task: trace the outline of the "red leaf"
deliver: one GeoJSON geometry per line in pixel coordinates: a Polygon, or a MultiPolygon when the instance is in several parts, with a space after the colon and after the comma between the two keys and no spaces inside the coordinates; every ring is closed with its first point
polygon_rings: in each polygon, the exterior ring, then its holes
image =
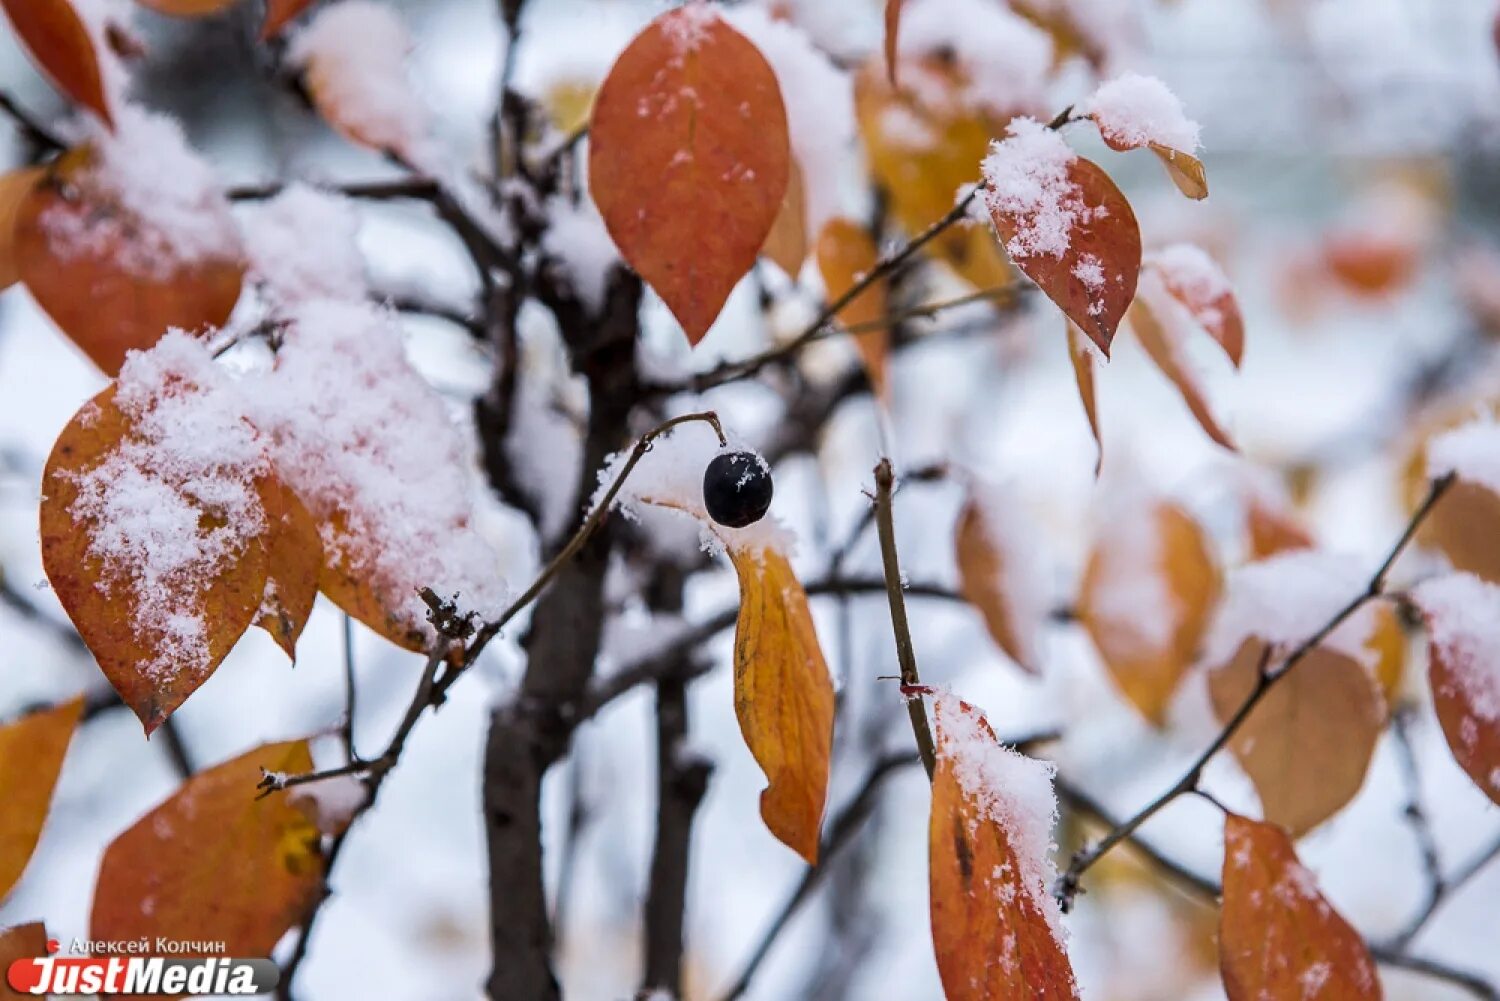
{"type": "Polygon", "coordinates": [[[90,109],[108,125],[113,125],[98,58],[90,32],[68,0],[0,0],[17,34],[34,60],[71,100],[90,109]]]}
{"type": "Polygon", "coordinates": [[[1320,1001],[1377,1001],[1382,995],[1374,964],[1364,941],[1318,892],[1314,878],[1299,862],[1289,836],[1276,826],[1231,814],[1226,816],[1222,906],[1219,937],[1221,971],[1229,1001],[1259,1001],[1264,998],[1316,998],[1320,1001]]]}
{"type": "Polygon", "coordinates": [[[930,917],[937,963],[947,1001],[1026,1001],[1079,998],[1071,966],[1056,929],[1060,918],[1048,888],[1050,827],[1043,829],[1037,803],[1022,801],[1027,794],[1052,793],[1047,768],[1001,746],[981,712],[955,698],[936,702],[937,765],[933,780],[929,838],[930,917]]]}
{"type": "Polygon", "coordinates": [[[268,633],[287,655],[295,661],[295,645],[312,612],[324,563],[323,548],[316,521],[295,493],[277,478],[267,490],[268,507],[266,512],[270,525],[268,540],[268,574],[257,625],[268,633]]]}
{"type": "Polygon", "coordinates": [[[590,190],[621,255],[664,300],[695,345],[715,320],[736,283],[750,269],[780,210],[788,182],[790,155],[785,110],[774,73],[756,47],[699,1],[657,17],[621,54],[596,96],[590,132],[590,190]]]}
{"type": "Polygon", "coordinates": [[[1241,364],[1244,346],[1244,328],[1242,316],[1232,287],[1218,264],[1196,245],[1179,243],[1152,254],[1146,265],[1159,272],[1166,291],[1182,305],[1196,322],[1221,346],[1236,368],[1241,364]]]}
{"type": "Polygon", "coordinates": [[[20,877],[36,846],[51,804],[54,789],[66,751],[82,710],[82,698],[76,698],[59,706],[30,714],[0,729],[0,801],[4,806],[0,813],[0,901],[8,894],[20,877]]]}
{"type": "Polygon", "coordinates": [[[984,163],[986,204],[1013,263],[1027,275],[1108,355],[1111,339],[1135,294],[1141,263],[1141,243],[1138,225],[1130,204],[1102,168],[1072,152],[1057,134],[1026,118],[1011,124],[1011,136],[995,145],[984,163]]]}
{"type": "Polygon", "coordinates": [[[1500,587],[1467,573],[1455,573],[1432,579],[1418,586],[1413,596],[1424,617],[1429,633],[1429,677],[1436,713],[1454,758],[1491,800],[1500,805],[1500,714],[1496,708],[1500,697],[1500,587]]]}
{"type": "Polygon", "coordinates": [[[268,40],[279,34],[286,25],[311,5],[312,0],[267,0],[266,13],[261,32],[262,41],[268,40]]]}
{"type": "Polygon", "coordinates": [[[1142,346],[1161,372],[1175,385],[1195,419],[1213,441],[1231,451],[1236,450],[1233,440],[1221,425],[1207,397],[1207,391],[1187,352],[1187,339],[1191,332],[1190,314],[1167,290],[1162,277],[1154,268],[1148,268],[1140,280],[1137,297],[1130,310],[1132,326],[1142,346]]]}

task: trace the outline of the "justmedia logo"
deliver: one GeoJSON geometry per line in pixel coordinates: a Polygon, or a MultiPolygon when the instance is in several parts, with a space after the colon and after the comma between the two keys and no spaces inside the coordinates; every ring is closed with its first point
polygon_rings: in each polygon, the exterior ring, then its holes
{"type": "MultiPolygon", "coordinates": [[[[197,958],[166,958],[137,955],[87,956],[50,956],[15,960],[6,972],[9,988],[27,995],[144,995],[148,994],[249,996],[271,992],[279,983],[280,969],[270,959],[243,959],[218,956],[197,958]]],[[[56,953],[60,945],[56,940],[48,941],[48,952],[56,953]]]]}

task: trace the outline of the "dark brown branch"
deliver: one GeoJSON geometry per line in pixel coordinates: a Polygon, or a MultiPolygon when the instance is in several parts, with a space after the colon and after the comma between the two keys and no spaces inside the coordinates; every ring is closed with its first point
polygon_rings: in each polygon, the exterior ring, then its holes
{"type": "Polygon", "coordinates": [[[1473,857],[1447,877],[1439,876],[1432,884],[1437,887],[1429,896],[1422,909],[1392,941],[1391,948],[1403,952],[1416,937],[1428,924],[1443,904],[1449,900],[1479,872],[1500,856],[1500,838],[1496,838],[1491,844],[1477,852],[1473,857]]]}
{"type": "Polygon", "coordinates": [[[901,573],[895,539],[892,506],[894,471],[890,459],[882,459],[875,469],[876,494],[874,504],[885,573],[885,577],[903,691],[917,746],[929,779],[933,777],[936,766],[936,752],[924,701],[915,691],[921,686],[905,605],[901,573]]]}
{"type": "Polygon", "coordinates": [[[1396,560],[1405,549],[1428,514],[1454,480],[1450,474],[1432,481],[1427,495],[1410,518],[1403,531],[1363,591],[1354,597],[1313,634],[1301,643],[1275,668],[1266,667],[1272,650],[1267,646],[1256,685],[1228,722],[1176,783],[1129,818],[1114,827],[1097,843],[1076,853],[1058,883],[1057,896],[1064,910],[1068,910],[1080,888],[1081,877],[1097,861],[1168,804],[1196,787],[1209,760],[1225,746],[1272,687],[1303,660],[1341,624],[1371,600],[1381,595],[1387,576],[1396,560]]]}
{"type": "Polygon", "coordinates": [[[1407,801],[1403,814],[1410,824],[1421,855],[1424,873],[1427,883],[1427,897],[1421,914],[1395,941],[1397,948],[1404,948],[1421,928],[1427,919],[1436,909],[1445,891],[1445,881],[1435,838],[1422,801],[1420,771],[1409,731],[1413,711],[1410,705],[1402,705],[1392,714],[1391,727],[1406,787],[1407,801]]]}
{"type": "Polygon", "coordinates": [[[657,684],[656,741],[658,788],[657,825],[644,916],[644,971],[641,994],[663,989],[672,997],[681,997],[684,933],[692,827],[695,813],[706,792],[713,764],[687,751],[688,713],[685,682],[670,676],[657,684]]]}

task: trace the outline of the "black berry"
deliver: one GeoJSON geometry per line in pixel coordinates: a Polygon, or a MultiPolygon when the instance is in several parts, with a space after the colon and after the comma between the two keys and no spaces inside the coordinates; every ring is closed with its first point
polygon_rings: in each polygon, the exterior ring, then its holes
{"type": "Polygon", "coordinates": [[[708,514],[715,522],[731,528],[740,528],[761,520],[771,505],[774,489],[771,474],[763,459],[752,452],[735,451],[718,454],[707,466],[704,477],[704,501],[708,514]]]}

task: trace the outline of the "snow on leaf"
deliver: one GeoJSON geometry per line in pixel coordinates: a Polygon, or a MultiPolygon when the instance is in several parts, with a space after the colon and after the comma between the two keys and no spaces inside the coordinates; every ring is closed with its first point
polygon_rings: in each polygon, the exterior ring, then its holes
{"type": "Polygon", "coordinates": [[[246,418],[247,403],[227,374],[215,366],[204,345],[174,330],[148,352],[133,353],[115,384],[85,405],[59,435],[46,466],[40,518],[43,564],[51,585],[107,678],[151,732],[209,677],[255,617],[262,601],[268,569],[268,496],[273,483],[262,440],[246,418]]]}
{"type": "Polygon", "coordinates": [[[54,790],[67,748],[82,711],[82,698],[75,698],[56,707],[32,713],[0,728],[0,802],[5,804],[0,816],[0,901],[6,897],[19,879],[34,851],[50,808],[54,790]]]}
{"type": "Polygon", "coordinates": [[[1330,906],[1318,890],[1314,877],[1299,863],[1291,839],[1277,826],[1230,814],[1226,816],[1219,940],[1220,965],[1228,1001],[1258,1001],[1269,998],[1315,1001],[1377,1001],[1382,996],[1374,962],[1361,936],[1330,906]]]}
{"type": "Polygon", "coordinates": [[[104,852],[95,888],[90,937],[107,941],[168,939],[223,942],[228,956],[268,956],[285,931],[302,921],[322,888],[323,866],[317,828],[280,791],[258,799],[254,792],[263,770],[303,774],[313,767],[306,740],[263,745],[191,777],[168,798],[115,838],[104,852]]]}
{"type": "Polygon", "coordinates": [[[1244,330],[1243,321],[1232,286],[1220,266],[1197,245],[1177,242],[1146,257],[1144,267],[1158,272],[1167,292],[1185,308],[1195,322],[1214,339],[1237,368],[1241,363],[1244,347],[1244,330]]]}
{"type": "Polygon", "coordinates": [[[986,186],[983,197],[1011,260],[1108,354],[1111,339],[1135,293],[1141,264],[1140,234],[1131,206],[1107,174],[1090,161],[1077,156],[1056,132],[1027,117],[1012,121],[1007,138],[994,143],[982,165],[986,186]]]}
{"type": "Polygon", "coordinates": [[[429,158],[430,114],[413,89],[404,68],[413,41],[399,15],[389,4],[368,0],[343,0],[321,8],[314,18],[292,36],[288,49],[289,64],[303,72],[307,90],[320,115],[346,138],[376,150],[396,154],[408,161],[425,166],[429,158]]]}
{"type": "MultiPolygon", "coordinates": [[[[847,218],[836,218],[827,223],[818,236],[816,256],[829,301],[837,300],[879,265],[879,252],[874,240],[866,228],[847,218]]],[[[889,337],[889,329],[862,330],[851,335],[865,367],[876,396],[882,400],[886,398],[886,360],[889,337]]],[[[887,283],[882,279],[862,291],[839,312],[837,320],[847,327],[856,327],[881,321],[887,313],[887,283]]]]}
{"type": "Polygon", "coordinates": [[[1411,597],[1424,616],[1429,634],[1429,678],[1436,712],[1454,758],[1491,800],[1500,805],[1500,587],[1469,574],[1457,573],[1429,579],[1416,587],[1411,597]]]}
{"type": "Polygon", "coordinates": [[[275,304],[290,304],[320,298],[359,300],[366,296],[365,264],[356,244],[359,222],[351,201],[343,196],[294,182],[268,201],[244,209],[243,231],[251,278],[260,285],[275,304]]]}
{"type": "Polygon", "coordinates": [[[1094,121],[1107,145],[1118,151],[1147,147],[1158,156],[1181,191],[1190,198],[1201,199],[1208,195],[1203,166],[1194,154],[1199,146],[1199,126],[1187,117],[1179,99],[1157,78],[1136,73],[1125,73],[1101,84],[1092,96],[1079,106],[1080,113],[1094,121]]]}
{"type": "Polygon", "coordinates": [[[289,309],[282,343],[273,370],[254,376],[246,392],[255,401],[254,420],[268,438],[278,474],[309,509],[319,528],[325,560],[319,588],[339,607],[395,643],[423,651],[434,639],[418,589],[429,586],[445,597],[456,595],[463,608],[488,616],[502,609],[506,593],[494,550],[474,527],[472,461],[440,397],[407,361],[394,315],[372,304],[313,300],[289,309]]]}
{"type": "Polygon", "coordinates": [[[1146,497],[1125,498],[1115,506],[1096,539],[1084,572],[1078,602],[1078,616],[1095,644],[1108,671],[1124,695],[1154,724],[1161,727],[1179,682],[1193,662],[1221,589],[1219,570],[1205,532],[1190,513],[1174,502],[1146,497]]]}
{"type": "MultiPolygon", "coordinates": [[[[1386,703],[1375,673],[1381,669],[1388,630],[1394,627],[1389,610],[1368,604],[1349,618],[1274,685],[1231,739],[1230,749],[1256,786],[1266,818],[1299,837],[1336,813],[1358,793],[1386,719],[1386,703]]],[[[1275,648],[1267,667],[1277,667],[1285,655],[1308,638],[1365,587],[1365,573],[1357,562],[1314,550],[1295,550],[1243,567],[1231,574],[1204,649],[1210,696],[1217,718],[1224,723],[1234,716],[1254,689],[1268,642],[1275,648]]]]}
{"type": "Polygon", "coordinates": [[[268,526],[268,574],[256,625],[267,632],[290,659],[296,660],[295,646],[313,610],[324,562],[322,544],[316,521],[295,493],[278,478],[274,478],[266,492],[268,526]]]}
{"type": "Polygon", "coordinates": [[[981,0],[905,0],[898,46],[903,89],[927,90],[934,81],[924,63],[948,63],[953,69],[956,85],[950,94],[969,112],[990,115],[1002,123],[1017,114],[1040,114],[1047,105],[1047,93],[1054,67],[1054,48],[1049,35],[1003,5],[981,0]]]}
{"type": "Polygon", "coordinates": [[[149,348],[171,327],[192,331],[224,325],[239,298],[243,277],[242,251],[229,208],[208,166],[187,147],[179,126],[165,117],[127,106],[120,109],[115,135],[100,134],[89,144],[59,158],[21,206],[15,227],[21,280],[54,322],[108,375],[118,372],[128,351],[149,348]]]}
{"type": "Polygon", "coordinates": [[[1187,342],[1192,333],[1196,317],[1188,306],[1169,291],[1163,276],[1157,268],[1147,267],[1142,271],[1135,299],[1130,308],[1131,325],[1146,352],[1159,369],[1176,387],[1196,420],[1213,441],[1225,448],[1235,450],[1234,444],[1209,404],[1201,376],[1188,355],[1187,342]]]}
{"type": "Polygon", "coordinates": [[[788,183],[790,152],[787,117],[774,71],[754,45],[700,1],[659,15],[619,56],[596,96],[590,129],[589,188],[621,255],[664,300],[693,344],[698,344],[714,321],[736,283],[750,269],[778,214],[788,183]]]}
{"type": "Polygon", "coordinates": [[[974,484],[957,521],[954,545],[962,595],[979,611],[992,638],[1016,664],[1035,676],[1041,673],[1040,641],[1050,610],[1050,590],[1045,555],[1041,550],[1039,529],[1019,499],[1009,491],[994,486],[974,484]]]}
{"type": "Polygon", "coordinates": [[[337,836],[347,828],[355,815],[368,801],[369,793],[364,779],[351,775],[341,775],[295,786],[288,791],[288,802],[302,812],[324,835],[337,836]]]}
{"type": "Polygon", "coordinates": [[[740,581],[741,603],[736,625],[734,664],[735,710],[745,742],[769,781],[760,798],[761,815],[769,830],[810,864],[817,862],[821,821],[827,796],[834,720],[834,696],[831,678],[821,650],[805,594],[785,555],[774,549],[730,548],[729,553],[740,581]]]}
{"type": "Polygon", "coordinates": [[[0,0],[7,16],[30,56],[68,98],[90,110],[112,128],[111,109],[92,32],[69,0],[0,0]]]}
{"type": "Polygon", "coordinates": [[[935,700],[937,766],[933,779],[929,837],[930,916],[937,962],[946,997],[953,1001],[1030,1001],[1037,998],[1079,998],[1065,947],[1060,915],[1048,888],[1056,874],[1050,856],[1057,806],[1052,787],[1052,767],[1009,750],[998,742],[982,712],[950,695],[935,700]]]}

